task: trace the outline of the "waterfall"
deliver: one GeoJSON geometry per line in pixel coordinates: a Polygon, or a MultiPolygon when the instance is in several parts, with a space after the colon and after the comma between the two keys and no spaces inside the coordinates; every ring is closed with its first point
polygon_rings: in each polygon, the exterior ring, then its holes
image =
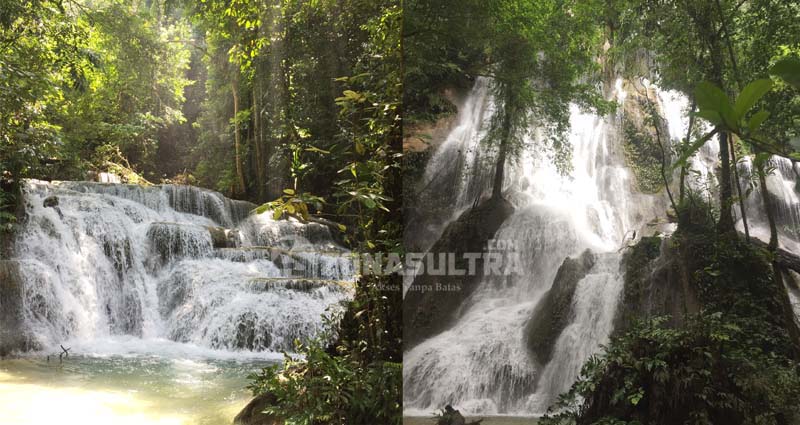
{"type": "Polygon", "coordinates": [[[17,321],[3,321],[3,335],[18,335],[15,349],[51,350],[59,345],[100,346],[116,339],[134,338],[155,347],[165,340],[216,350],[252,352],[292,351],[294,339],[307,340],[324,330],[322,315],[331,309],[339,309],[351,298],[354,273],[348,251],[336,244],[326,226],[272,219],[270,213],[250,214],[255,205],[228,199],[216,192],[193,187],[170,185],[145,187],[133,185],[80,182],[46,182],[30,180],[23,183],[25,216],[12,247],[12,258],[2,262],[3,275],[16,277],[0,285],[4,306],[16,312],[17,321]]]}
{"type": "MultiPolygon", "coordinates": [[[[424,341],[404,353],[404,406],[408,414],[427,414],[449,403],[470,414],[542,414],[558,394],[568,389],[585,361],[609,339],[622,289],[621,248],[633,242],[633,237],[658,230],[649,223],[663,216],[667,205],[664,193],[645,194],[636,192],[633,173],[626,165],[621,139],[623,108],[611,116],[599,117],[573,106],[571,110],[569,141],[572,147],[572,173],[561,175],[549,157],[535,148],[539,136],[533,127],[525,153],[509,173],[506,183],[517,209],[494,236],[499,240],[510,240],[522,257],[524,273],[517,276],[487,276],[461,308],[459,320],[449,329],[424,341]],[[547,362],[537,358],[528,347],[526,328],[535,312],[542,307],[562,265],[568,257],[576,257],[588,249],[596,258],[575,285],[566,324],[552,343],[552,356],[547,362]]],[[[442,166],[461,167],[461,163],[450,159],[452,152],[464,150],[471,141],[452,133],[443,146],[435,152],[429,166],[443,174],[442,166]],[[448,143],[462,143],[462,147],[449,146],[448,143]]],[[[485,131],[487,116],[476,122],[471,108],[462,108],[459,123],[476,135],[485,131]]],[[[621,106],[626,102],[626,82],[618,80],[612,95],[621,106]]],[[[684,137],[673,133],[686,126],[670,121],[668,127],[672,138],[684,137]]],[[[478,81],[469,99],[479,99],[485,83],[478,81]]],[[[483,179],[466,179],[473,186],[472,191],[483,191],[483,179]]],[[[665,110],[676,105],[661,105],[665,110]]]]}

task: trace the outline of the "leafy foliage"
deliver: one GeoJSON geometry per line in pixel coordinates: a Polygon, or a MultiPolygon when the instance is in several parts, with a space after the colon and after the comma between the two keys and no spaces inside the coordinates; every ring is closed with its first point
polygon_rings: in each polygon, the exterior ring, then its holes
{"type": "Polygon", "coordinates": [[[81,2],[40,1],[26,2],[8,1],[3,4],[2,24],[0,28],[0,138],[0,168],[16,179],[27,177],[49,178],[57,174],[59,178],[82,177],[83,170],[103,167],[91,161],[97,148],[113,144],[129,160],[142,170],[152,158],[157,146],[156,138],[159,131],[182,122],[183,89],[190,83],[184,76],[188,58],[187,46],[176,41],[187,37],[188,26],[178,18],[163,15],[161,7],[145,8],[143,2],[122,3],[102,1],[85,4],[81,2]]]}
{"type": "Polygon", "coordinates": [[[590,359],[583,368],[580,379],[566,395],[561,398],[556,408],[566,410],[542,420],[543,424],[588,423],[640,424],[645,423],[680,424],[687,423],[730,423],[769,424],[790,423],[800,415],[800,410],[793,401],[800,393],[800,382],[796,364],[753,345],[749,340],[752,335],[720,312],[702,314],[690,319],[684,328],[675,329],[664,326],[667,318],[661,317],[638,323],[626,334],[615,338],[602,356],[590,359]]]}
{"type": "MultiPolygon", "coordinates": [[[[240,198],[264,203],[276,219],[316,220],[337,225],[346,244],[355,251],[399,250],[401,233],[400,192],[401,9],[398,1],[328,0],[205,0],[198,2],[85,0],[8,0],[0,8],[0,168],[4,182],[24,178],[83,178],[85,171],[111,171],[136,184],[165,181],[201,184],[240,198]]],[[[311,412],[288,402],[275,407],[284,417],[307,423],[375,423],[400,423],[400,288],[390,277],[364,277],[358,282],[355,297],[339,328],[339,338],[329,351],[322,340],[299,348],[306,360],[288,361],[284,372],[296,385],[285,386],[266,371],[257,390],[292,395],[289,399],[305,403],[303,394],[319,396],[311,412]],[[342,399],[341,388],[350,388],[350,395],[342,399]],[[336,379],[317,379],[329,375],[336,379]]],[[[0,192],[0,225],[5,226],[15,208],[6,192],[0,192]]]]}
{"type": "Polygon", "coordinates": [[[302,361],[287,355],[283,364],[263,369],[260,373],[251,376],[252,382],[249,387],[256,394],[270,393],[276,401],[265,412],[298,424],[364,424],[373,423],[400,424],[401,363],[387,361],[378,361],[368,364],[358,361],[354,356],[332,354],[323,348],[326,343],[324,339],[318,339],[305,346],[299,344],[294,350],[305,355],[302,361]]]}

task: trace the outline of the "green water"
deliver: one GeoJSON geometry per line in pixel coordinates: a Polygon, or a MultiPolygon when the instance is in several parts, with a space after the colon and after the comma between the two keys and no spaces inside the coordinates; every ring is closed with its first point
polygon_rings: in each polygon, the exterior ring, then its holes
{"type": "Polygon", "coordinates": [[[251,394],[245,388],[247,375],[270,363],[265,360],[247,360],[173,359],[155,356],[136,355],[129,356],[89,357],[72,356],[60,364],[56,356],[49,363],[43,358],[25,358],[0,361],[0,424],[29,425],[100,425],[229,425],[236,414],[249,400],[251,394]]]}

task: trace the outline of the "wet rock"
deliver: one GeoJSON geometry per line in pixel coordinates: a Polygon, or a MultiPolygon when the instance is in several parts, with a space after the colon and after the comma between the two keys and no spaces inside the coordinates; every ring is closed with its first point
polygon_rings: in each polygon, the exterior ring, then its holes
{"type": "Polygon", "coordinates": [[[276,398],[272,393],[267,393],[255,397],[234,418],[233,425],[283,425],[284,421],[270,414],[262,413],[267,407],[276,403],[276,398]]]}
{"type": "Polygon", "coordinates": [[[24,330],[21,306],[22,306],[22,281],[18,262],[11,260],[0,260],[0,357],[4,357],[15,351],[25,351],[36,348],[24,330]]]}
{"type": "Polygon", "coordinates": [[[590,250],[586,250],[578,258],[566,258],[558,270],[552,286],[535,309],[526,327],[525,333],[528,347],[535,356],[538,362],[543,365],[549,362],[556,340],[563,330],[569,323],[572,301],[577,285],[593,267],[596,261],[596,257],[590,250]]]}
{"type": "Polygon", "coordinates": [[[208,226],[206,227],[211,236],[214,248],[225,248],[229,247],[228,242],[228,236],[225,228],[220,227],[216,227],[208,226]]]}
{"type": "Polygon", "coordinates": [[[53,195],[49,196],[43,200],[43,206],[47,208],[48,207],[57,207],[59,204],[59,199],[56,195],[53,195]]]}
{"type": "Polygon", "coordinates": [[[682,324],[685,316],[699,311],[700,306],[696,287],[692,283],[692,275],[697,268],[696,261],[689,250],[684,252],[669,241],[656,237],[645,237],[628,251],[623,258],[623,265],[625,272],[625,286],[615,325],[615,332],[626,331],[633,320],[665,315],[670,315],[670,324],[674,326],[682,324]]]}
{"type": "MultiPolygon", "coordinates": [[[[473,292],[481,280],[483,273],[483,262],[479,260],[476,263],[476,273],[470,276],[437,276],[426,274],[418,276],[409,288],[403,301],[403,312],[404,322],[403,333],[404,349],[408,350],[421,341],[446,329],[458,318],[458,311],[462,304],[473,292]]],[[[455,253],[455,265],[457,269],[467,270],[467,260],[463,257],[463,253],[479,253],[484,251],[488,241],[493,238],[498,229],[514,211],[512,204],[504,199],[490,198],[476,207],[468,210],[446,228],[441,237],[431,248],[430,253],[455,253]]]]}
{"type": "MultiPolygon", "coordinates": [[[[186,257],[196,258],[211,255],[214,244],[214,233],[211,229],[217,228],[173,223],[155,222],[149,226],[147,235],[150,246],[162,264],[166,263],[175,259],[186,257]]],[[[224,246],[225,242],[224,230],[222,230],[222,241],[216,241],[224,246]]],[[[217,237],[221,236],[217,231],[217,237]]]]}

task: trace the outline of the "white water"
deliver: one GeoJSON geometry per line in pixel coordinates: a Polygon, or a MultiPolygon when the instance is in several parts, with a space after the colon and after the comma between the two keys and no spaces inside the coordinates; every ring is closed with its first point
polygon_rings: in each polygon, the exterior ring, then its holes
{"type": "Polygon", "coordinates": [[[315,224],[304,225],[294,221],[273,221],[268,214],[248,215],[252,205],[227,199],[215,192],[183,186],[142,187],[133,185],[27,181],[23,190],[27,218],[14,244],[12,265],[19,268],[21,299],[17,301],[22,319],[18,330],[25,338],[27,347],[49,353],[62,345],[74,347],[74,354],[133,353],[182,357],[193,352],[204,357],[251,358],[258,352],[263,359],[272,357],[269,353],[293,349],[293,341],[310,339],[323,330],[322,316],[330,308],[336,309],[351,296],[352,267],[346,251],[333,242],[327,228],[315,224]],[[59,205],[44,207],[47,197],[56,197],[59,205]],[[276,255],[264,246],[282,250],[276,255]]]}
{"type": "MultiPolygon", "coordinates": [[[[438,239],[448,224],[455,220],[467,209],[491,191],[492,164],[495,157],[494,152],[482,143],[485,137],[489,122],[494,112],[494,103],[491,94],[490,80],[479,76],[473,89],[460,108],[456,125],[431,158],[426,166],[417,198],[427,203],[436,205],[447,213],[424,217],[425,225],[421,232],[414,235],[414,242],[422,252],[427,252],[438,239]]],[[[404,291],[413,282],[414,273],[407,273],[404,278],[404,291]]]]}
{"type": "MultiPolygon", "coordinates": [[[[542,414],[558,394],[568,389],[585,361],[609,339],[622,287],[619,249],[630,242],[634,231],[652,233],[647,223],[662,216],[666,206],[663,195],[645,195],[635,192],[631,173],[625,165],[619,139],[620,113],[602,119],[572,107],[570,139],[573,151],[573,172],[568,176],[560,175],[547,157],[540,157],[532,147],[506,179],[507,195],[515,203],[516,211],[499,229],[495,239],[512,240],[522,254],[524,270],[522,276],[486,277],[461,308],[461,317],[452,328],[421,343],[404,354],[404,407],[407,414],[428,414],[449,403],[470,414],[542,414]],[[552,361],[541,366],[526,347],[524,331],[534,309],[551,286],[557,270],[567,256],[574,257],[588,248],[599,255],[595,265],[578,284],[572,301],[570,323],[555,342],[552,361]]],[[[662,107],[667,113],[670,135],[675,138],[684,136],[671,133],[686,129],[680,122],[680,99],[662,95],[662,107]]],[[[455,147],[442,148],[431,159],[432,172],[442,167],[455,147]]],[[[615,99],[622,104],[626,97],[622,82],[618,80],[614,92],[615,99]]],[[[482,102],[480,92],[483,88],[479,81],[470,97],[473,102],[482,102]]],[[[466,107],[460,122],[470,119],[472,108],[466,107]]],[[[471,121],[470,128],[481,128],[486,122],[471,121]]],[[[534,128],[530,143],[537,142],[534,128]]],[[[483,130],[472,130],[473,135],[483,130]]]]}
{"type": "Polygon", "coordinates": [[[459,113],[457,126],[453,129],[427,165],[423,179],[427,191],[433,196],[443,196],[449,198],[453,213],[451,217],[446,217],[447,221],[456,218],[491,188],[491,165],[493,159],[486,146],[482,146],[489,122],[495,110],[491,90],[490,80],[484,77],[479,77],[459,113]]]}

